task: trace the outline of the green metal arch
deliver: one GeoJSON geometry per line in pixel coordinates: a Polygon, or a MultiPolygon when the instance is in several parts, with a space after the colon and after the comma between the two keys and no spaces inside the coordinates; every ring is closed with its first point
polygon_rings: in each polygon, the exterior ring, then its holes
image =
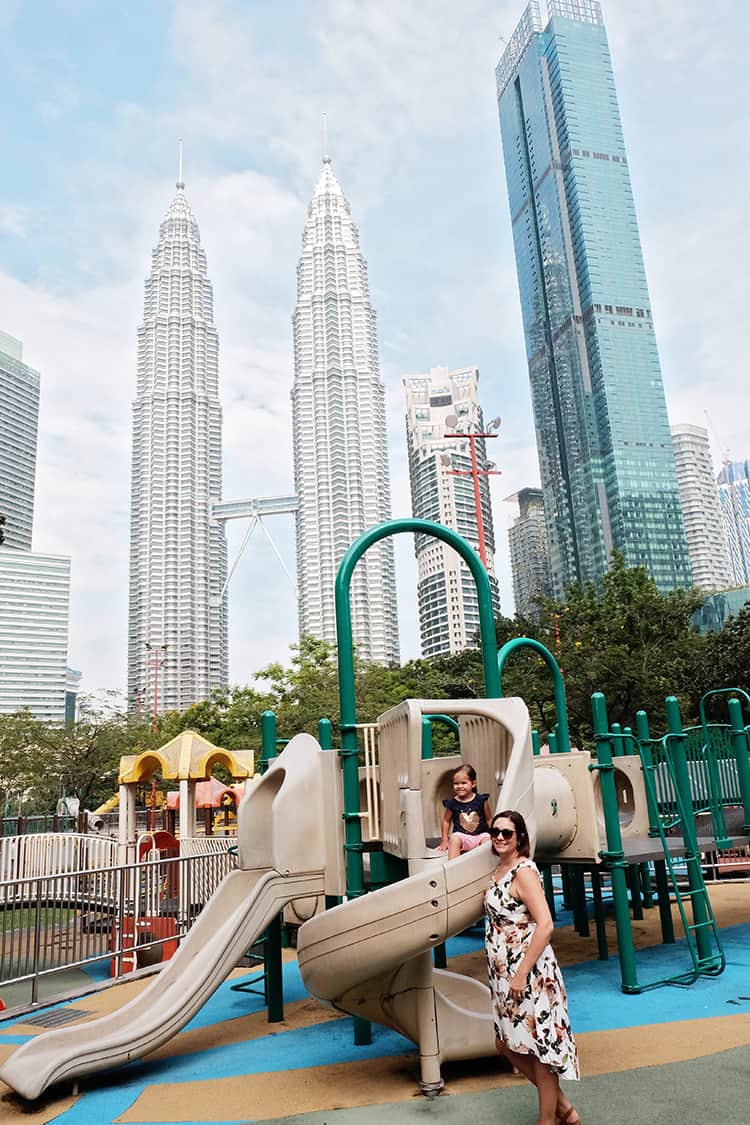
{"type": "Polygon", "coordinates": [[[549,669],[553,680],[556,716],[557,720],[557,749],[559,753],[570,752],[570,743],[566,700],[564,682],[560,668],[554,656],[542,643],[533,638],[524,637],[510,639],[502,648],[498,654],[497,660],[499,677],[502,683],[502,673],[506,662],[509,656],[518,649],[524,647],[530,648],[543,658],[549,669]]]}
{"type": "Polygon", "coordinates": [[[341,751],[343,782],[347,892],[350,898],[363,894],[363,871],[359,795],[354,658],[350,598],[350,583],[355,566],[367,549],[380,540],[401,533],[422,533],[444,541],[459,553],[471,571],[477,588],[482,656],[486,696],[500,698],[500,678],[496,661],[496,637],[489,577],[475,550],[456,532],[439,524],[415,518],[405,518],[384,522],[362,533],[348,549],[339,566],[335,582],[335,604],[340,712],[341,751]]]}

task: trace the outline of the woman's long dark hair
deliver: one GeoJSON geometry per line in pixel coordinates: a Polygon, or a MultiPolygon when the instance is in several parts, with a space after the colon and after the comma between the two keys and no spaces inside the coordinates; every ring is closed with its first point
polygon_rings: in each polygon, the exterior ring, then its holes
{"type": "Polygon", "coordinates": [[[526,858],[530,857],[530,842],[525,820],[521,813],[515,810],[508,810],[497,813],[492,819],[492,826],[494,826],[496,821],[500,818],[510,820],[513,824],[516,832],[517,844],[517,851],[521,856],[526,858]]]}

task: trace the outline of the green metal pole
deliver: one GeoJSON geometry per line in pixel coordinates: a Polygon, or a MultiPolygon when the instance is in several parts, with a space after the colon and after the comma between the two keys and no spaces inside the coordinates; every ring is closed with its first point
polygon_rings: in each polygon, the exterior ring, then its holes
{"type": "Polygon", "coordinates": [[[746,728],[744,727],[741,704],[738,699],[732,698],[728,703],[730,725],[732,744],[736,760],[739,785],[744,814],[744,820],[743,833],[750,835],[750,758],[748,752],[748,737],[746,728]]]}
{"type": "MultiPolygon", "coordinates": [[[[283,1022],[282,932],[283,917],[280,913],[268,926],[264,935],[264,962],[265,990],[269,1022],[283,1022]]],[[[276,756],[277,744],[277,727],[276,716],[273,710],[264,710],[261,715],[261,734],[262,746],[259,772],[263,775],[267,770],[271,760],[276,756]]]]}
{"type": "Polygon", "coordinates": [[[613,756],[624,756],[625,752],[624,742],[622,736],[622,728],[620,724],[614,722],[610,724],[610,729],[611,733],[614,737],[612,739],[613,756]]]}
{"type": "Polygon", "coordinates": [[[331,721],[327,718],[321,718],[318,722],[318,740],[322,750],[332,750],[333,746],[332,735],[332,726],[331,721]]]}
{"type": "Polygon", "coordinates": [[[656,792],[655,774],[647,712],[640,710],[636,713],[636,731],[644,774],[647,804],[649,819],[649,835],[658,835],[659,813],[656,792]]]}
{"type": "Polygon", "coordinates": [[[591,767],[600,771],[600,784],[607,842],[607,851],[600,854],[606,862],[611,874],[621,976],[622,992],[635,993],[639,991],[637,979],[631,920],[628,908],[627,864],[625,860],[620,827],[612,758],[612,744],[610,739],[605,697],[601,692],[592,694],[593,729],[597,748],[597,763],[591,767]]]}
{"type": "Polygon", "coordinates": [[[267,770],[270,762],[276,755],[276,747],[277,727],[276,716],[273,710],[264,710],[261,715],[261,730],[262,748],[259,772],[263,775],[267,770]]]}
{"type": "Polygon", "coordinates": [[[551,674],[553,681],[556,715],[557,750],[561,753],[570,752],[570,742],[564,682],[560,668],[552,653],[540,642],[533,638],[519,637],[506,642],[498,654],[497,658],[498,674],[500,678],[500,689],[498,694],[502,695],[502,672],[509,656],[518,649],[525,647],[530,648],[543,658],[551,674]]]}
{"type": "MultiPolygon", "coordinates": [[[[423,760],[428,760],[433,758],[433,749],[432,730],[429,716],[422,716],[421,746],[421,756],[423,760]]],[[[446,966],[437,966],[441,968],[446,966]]]]}
{"type": "Polygon", "coordinates": [[[547,741],[550,754],[556,754],[560,752],[558,744],[558,736],[554,730],[549,730],[547,737],[547,741]]]}
{"type": "Polygon", "coordinates": [[[264,966],[266,995],[269,1023],[282,1022],[284,1018],[283,1005],[282,929],[283,923],[283,915],[279,914],[269,925],[265,934],[265,945],[264,966]]]}
{"type": "Polygon", "coordinates": [[[710,940],[705,927],[708,917],[703,893],[705,889],[702,876],[695,829],[692,794],[685,746],[686,736],[682,726],[679,702],[676,697],[670,696],[665,700],[667,725],[666,745],[671,758],[677,792],[678,807],[686,849],[686,862],[694,922],[697,928],[695,932],[699,959],[710,959],[712,953],[710,940]]]}
{"type": "Polygon", "coordinates": [[[539,732],[535,729],[531,731],[532,746],[533,756],[540,756],[540,739],[539,732]]]}

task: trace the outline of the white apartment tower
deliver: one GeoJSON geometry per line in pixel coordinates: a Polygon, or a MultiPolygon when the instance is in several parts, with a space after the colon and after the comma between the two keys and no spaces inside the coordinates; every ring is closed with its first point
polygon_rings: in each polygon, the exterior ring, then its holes
{"type": "MultiPolygon", "coordinates": [[[[483,433],[483,420],[477,397],[479,373],[475,366],[451,372],[443,366],[421,375],[408,375],[403,378],[407,404],[406,424],[413,517],[439,523],[454,530],[478,550],[479,539],[474,484],[471,475],[451,475],[451,469],[466,473],[471,467],[470,441],[444,437],[448,433],[483,433]]],[[[422,656],[459,652],[474,646],[479,626],[478,600],[474,580],[466,564],[451,546],[429,536],[414,536],[418,573],[418,603],[422,656]]],[[[494,534],[488,476],[479,475],[479,489],[487,562],[496,616],[500,610],[494,562],[494,534]]],[[[479,470],[488,470],[485,440],[476,440],[479,470]]]]}
{"type": "Polygon", "coordinates": [[[728,546],[711,455],[708,434],[705,428],[689,424],[679,424],[671,427],[680,498],[683,513],[693,584],[701,590],[722,590],[734,584],[728,546]]]}
{"type": "Polygon", "coordinates": [[[515,609],[517,615],[534,618],[538,613],[538,598],[552,598],[551,570],[542,490],[528,487],[507,498],[508,501],[518,501],[519,513],[509,530],[509,542],[515,609]]]}
{"type": "Polygon", "coordinates": [[[227,548],[223,525],[212,520],[211,505],[222,497],[222,413],[219,398],[217,333],[213,320],[213,296],[197,224],[185,195],[180,168],[175,196],[162,223],[145,288],[144,321],[138,332],[137,389],[133,409],[133,442],[131,508],[130,599],[128,645],[128,699],[130,707],[145,714],[185,708],[228,683],[226,595],[221,596],[227,571],[227,548]]]}
{"type": "MultiPolygon", "coordinates": [[[[334,582],[339,563],[352,542],[365,530],[391,517],[384,388],[379,375],[375,311],[370,302],[367,267],[348,203],[332,171],[328,154],[308,209],[297,276],[297,303],[293,317],[295,374],[292,392],[295,487],[299,504],[297,519],[297,557],[300,633],[335,643],[334,582]]],[[[357,565],[350,585],[354,641],[360,658],[384,663],[397,662],[399,657],[393,544],[390,538],[371,546],[357,565]]]]}

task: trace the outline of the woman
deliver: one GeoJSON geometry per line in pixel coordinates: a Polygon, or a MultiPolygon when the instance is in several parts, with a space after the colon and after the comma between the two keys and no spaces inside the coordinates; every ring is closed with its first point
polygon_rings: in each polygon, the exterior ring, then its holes
{"type": "Polygon", "coordinates": [[[560,1087],[559,1078],[579,1079],[577,1052],[567,1013],[567,996],[557,960],[549,943],[554,928],[538,870],[530,857],[529,837],[523,817],[516,810],[495,814],[490,829],[493,850],[499,863],[485,897],[486,923],[486,945],[497,1049],[537,1087],[539,1110],[537,1125],[580,1125],[581,1118],[560,1087]]]}

